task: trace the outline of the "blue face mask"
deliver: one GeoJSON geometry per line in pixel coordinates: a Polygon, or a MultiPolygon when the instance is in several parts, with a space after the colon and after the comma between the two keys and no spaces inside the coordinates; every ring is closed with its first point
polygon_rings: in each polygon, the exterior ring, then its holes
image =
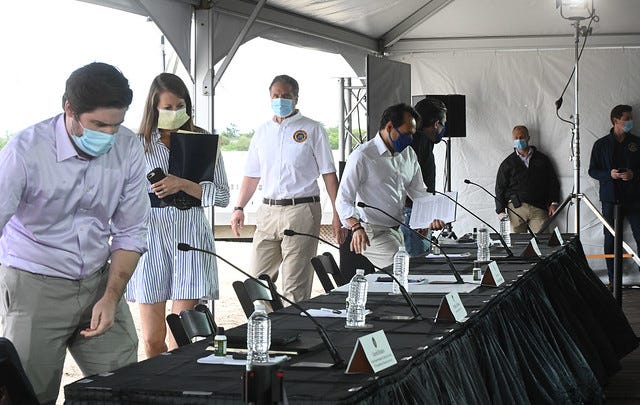
{"type": "Polygon", "coordinates": [[[292,99],[282,98],[276,98],[271,101],[272,109],[276,116],[281,117],[286,117],[292,114],[294,110],[294,103],[292,99]]]}
{"type": "Polygon", "coordinates": [[[437,134],[436,138],[436,142],[434,143],[439,143],[443,138],[445,136],[446,130],[446,125],[444,125],[443,124],[442,129],[439,134],[437,134]]]}
{"type": "Polygon", "coordinates": [[[514,147],[519,150],[524,150],[528,147],[528,143],[526,140],[522,140],[518,139],[519,140],[514,140],[514,147]]]}
{"type": "Polygon", "coordinates": [[[91,156],[96,157],[105,154],[110,150],[115,140],[116,135],[88,129],[83,127],[81,123],[77,120],[79,124],[83,129],[83,133],[81,137],[72,133],[72,140],[79,149],[91,156]]]}
{"type": "Polygon", "coordinates": [[[633,120],[626,120],[628,121],[624,121],[623,124],[622,128],[625,133],[629,133],[633,127],[633,120]]]}
{"type": "Polygon", "coordinates": [[[400,132],[398,128],[394,126],[395,131],[398,133],[398,138],[394,140],[390,138],[392,146],[395,152],[400,153],[408,146],[412,143],[413,139],[409,136],[401,132],[400,132]]]}

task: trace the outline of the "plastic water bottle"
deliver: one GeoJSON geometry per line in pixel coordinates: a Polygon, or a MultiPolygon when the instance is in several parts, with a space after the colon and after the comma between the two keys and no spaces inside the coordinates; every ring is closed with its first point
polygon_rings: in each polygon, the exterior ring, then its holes
{"type": "Polygon", "coordinates": [[[507,210],[505,208],[505,215],[501,218],[500,223],[500,234],[503,239],[504,239],[505,243],[507,246],[511,246],[510,231],[510,223],[509,218],[507,214],[507,210]]]}
{"type": "Polygon", "coordinates": [[[249,318],[247,326],[247,348],[248,352],[247,357],[247,366],[251,363],[268,363],[268,353],[271,342],[271,325],[270,320],[265,310],[265,306],[262,304],[255,304],[255,310],[249,318]]]}
{"type": "Polygon", "coordinates": [[[347,328],[356,328],[365,326],[365,309],[367,297],[368,282],[364,275],[364,269],[357,269],[356,273],[350,282],[349,293],[346,302],[346,314],[347,312],[346,325],[347,328]]]}
{"type": "MultiPolygon", "coordinates": [[[[400,246],[393,259],[393,274],[399,281],[407,291],[409,287],[408,283],[409,267],[409,261],[410,257],[406,251],[404,246],[400,246]]],[[[395,282],[392,282],[392,294],[401,294],[399,285],[395,282]]]]}
{"type": "Polygon", "coordinates": [[[477,244],[478,248],[477,255],[477,260],[481,262],[485,262],[490,261],[490,241],[489,234],[487,228],[478,228],[478,237],[477,244]]]}

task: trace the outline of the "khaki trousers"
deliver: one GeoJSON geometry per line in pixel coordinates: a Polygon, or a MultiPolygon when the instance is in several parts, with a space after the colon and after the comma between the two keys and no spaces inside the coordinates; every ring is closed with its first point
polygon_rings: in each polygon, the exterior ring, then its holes
{"type": "Polygon", "coordinates": [[[400,246],[404,246],[404,241],[402,233],[399,229],[365,223],[361,223],[367,235],[370,244],[362,254],[375,266],[382,268],[389,266],[393,263],[393,258],[400,246]]]}
{"type": "Polygon", "coordinates": [[[296,303],[310,298],[314,274],[310,261],[317,252],[318,240],[307,236],[284,236],[284,230],[289,229],[299,232],[320,236],[321,208],[320,203],[305,203],[288,206],[271,206],[264,204],[260,206],[257,212],[256,229],[253,239],[252,273],[257,276],[261,274],[268,274],[275,283],[281,270],[282,275],[283,295],[296,303]]]}
{"type": "Polygon", "coordinates": [[[108,265],[83,280],[72,280],[36,274],[0,264],[0,331],[15,345],[23,366],[41,403],[54,403],[57,399],[67,348],[73,356],[85,376],[110,371],[137,361],[137,336],[129,309],[123,298],[118,303],[114,326],[103,335],[91,338],[82,337],[79,332],[89,326],[93,304],[102,297],[108,277],[108,265]]]}
{"type": "MultiPolygon", "coordinates": [[[[534,206],[527,203],[522,203],[521,207],[515,208],[511,202],[509,202],[509,208],[517,213],[526,220],[534,233],[537,233],[542,227],[545,221],[548,217],[548,211],[534,206]]],[[[511,226],[511,233],[526,233],[527,231],[526,223],[524,222],[509,210],[507,210],[511,226]]]]}

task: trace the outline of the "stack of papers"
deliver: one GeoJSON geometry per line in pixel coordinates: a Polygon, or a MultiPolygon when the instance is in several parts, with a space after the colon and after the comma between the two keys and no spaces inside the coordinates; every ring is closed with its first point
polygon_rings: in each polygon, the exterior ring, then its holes
{"type": "MultiPolygon", "coordinates": [[[[232,355],[227,355],[223,357],[212,354],[208,356],[198,359],[196,363],[205,364],[211,364],[234,365],[246,365],[247,361],[246,359],[234,359],[232,355]]],[[[289,356],[269,356],[269,363],[278,363],[285,360],[289,360],[289,356]]]]}

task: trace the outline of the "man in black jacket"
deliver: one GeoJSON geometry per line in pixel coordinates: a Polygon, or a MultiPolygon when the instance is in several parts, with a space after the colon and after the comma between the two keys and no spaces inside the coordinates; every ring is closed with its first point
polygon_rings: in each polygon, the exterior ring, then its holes
{"type": "MultiPolygon", "coordinates": [[[[613,125],[609,133],[596,141],[592,149],[589,174],[593,178],[598,180],[600,185],[599,194],[602,205],[602,214],[610,225],[614,226],[614,205],[618,203],[622,204],[624,216],[629,221],[636,244],[640,246],[640,138],[630,132],[633,126],[632,115],[632,107],[628,105],[618,105],[611,110],[610,118],[613,125]]],[[[605,254],[613,254],[614,237],[604,228],[604,248],[605,254]]],[[[606,259],[610,283],[613,278],[613,259],[606,259]]]]}
{"type": "MultiPolygon", "coordinates": [[[[515,151],[502,162],[497,173],[495,191],[497,197],[496,204],[496,212],[501,218],[504,214],[507,206],[525,219],[534,232],[539,231],[547,218],[555,212],[560,191],[559,181],[554,168],[548,157],[533,146],[529,145],[530,136],[528,130],[525,126],[520,125],[513,128],[512,134],[515,151]]],[[[527,228],[525,223],[510,211],[508,213],[512,232],[518,233],[526,232],[527,228]]]]}
{"type": "MultiPolygon", "coordinates": [[[[414,135],[412,144],[410,145],[416,153],[425,185],[428,192],[435,191],[436,171],[435,158],[433,153],[434,145],[441,141],[446,131],[446,119],[447,109],[445,105],[442,101],[432,98],[426,98],[415,104],[415,109],[420,116],[419,129],[414,135]]],[[[416,234],[403,227],[401,227],[407,252],[412,256],[425,255],[430,249],[431,245],[428,240],[419,238],[416,234]]],[[[412,201],[408,196],[405,203],[405,224],[409,225],[412,209],[412,201]]]]}

